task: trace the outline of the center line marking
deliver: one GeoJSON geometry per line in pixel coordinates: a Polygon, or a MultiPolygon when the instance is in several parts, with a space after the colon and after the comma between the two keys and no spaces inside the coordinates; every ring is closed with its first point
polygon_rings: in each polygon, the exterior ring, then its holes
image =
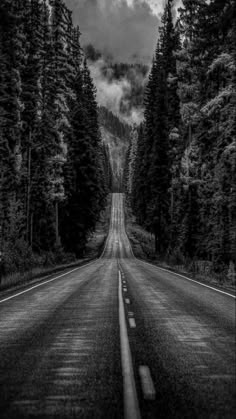
{"type": "Polygon", "coordinates": [[[122,289],[121,274],[119,270],[119,313],[120,335],[121,355],[122,373],[123,377],[124,405],[124,415],[125,419],[141,419],[141,417],[138,403],[137,394],[134,377],[131,354],[128,337],[125,315],[124,305],[122,295],[122,289]]]}
{"type": "Polygon", "coordinates": [[[130,299],[126,298],[125,300],[126,304],[130,304],[130,299]]]}
{"type": "Polygon", "coordinates": [[[142,389],[145,401],[146,400],[154,400],[156,396],[156,394],[152,378],[150,373],[150,369],[146,366],[140,366],[139,369],[139,373],[141,381],[142,389]]]}
{"type": "Polygon", "coordinates": [[[128,319],[129,321],[130,328],[136,328],[136,323],[134,318],[130,318],[128,319]]]}

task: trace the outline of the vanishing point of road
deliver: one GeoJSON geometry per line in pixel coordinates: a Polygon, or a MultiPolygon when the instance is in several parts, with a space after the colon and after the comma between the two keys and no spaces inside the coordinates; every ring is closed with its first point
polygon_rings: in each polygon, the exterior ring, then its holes
{"type": "Polygon", "coordinates": [[[234,418],[236,414],[235,397],[235,297],[230,293],[197,282],[185,277],[149,264],[135,258],[125,231],[122,194],[113,194],[110,228],[104,252],[100,258],[86,265],[61,273],[0,296],[0,417],[9,419],[16,418],[122,418],[128,419],[145,418],[234,418]]]}

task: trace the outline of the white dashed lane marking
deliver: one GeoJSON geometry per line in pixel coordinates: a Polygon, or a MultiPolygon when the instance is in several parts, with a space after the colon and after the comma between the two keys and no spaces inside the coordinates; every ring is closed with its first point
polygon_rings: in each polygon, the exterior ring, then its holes
{"type": "Polygon", "coordinates": [[[153,382],[150,371],[149,367],[145,366],[140,366],[139,368],[139,372],[143,394],[145,400],[154,400],[156,396],[156,394],[153,382]]]}
{"type": "Polygon", "coordinates": [[[126,304],[130,304],[130,299],[126,298],[125,300],[126,304]]]}
{"type": "Polygon", "coordinates": [[[131,353],[129,343],[126,323],[124,306],[122,294],[122,289],[121,274],[119,270],[119,313],[120,335],[121,354],[122,372],[123,377],[124,397],[124,419],[141,419],[140,411],[139,408],[134,376],[131,353]]]}
{"type": "Polygon", "coordinates": [[[130,329],[131,328],[136,328],[136,323],[134,318],[130,317],[129,320],[130,329]]]}

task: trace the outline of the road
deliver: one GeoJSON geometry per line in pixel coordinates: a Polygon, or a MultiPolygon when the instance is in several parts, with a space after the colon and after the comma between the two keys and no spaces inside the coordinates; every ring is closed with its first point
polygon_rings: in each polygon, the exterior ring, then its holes
{"type": "Polygon", "coordinates": [[[233,295],[198,283],[189,279],[138,260],[133,255],[124,227],[123,194],[113,194],[111,221],[107,243],[101,258],[80,268],[73,269],[69,272],[52,276],[42,281],[0,296],[0,418],[123,418],[128,419],[151,418],[234,418],[236,413],[235,398],[235,299],[233,295]]]}

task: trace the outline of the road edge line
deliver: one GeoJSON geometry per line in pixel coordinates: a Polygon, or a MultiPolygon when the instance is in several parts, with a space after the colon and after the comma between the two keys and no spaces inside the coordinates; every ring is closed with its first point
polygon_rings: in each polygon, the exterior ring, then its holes
{"type": "MultiPolygon", "coordinates": [[[[160,267],[149,262],[147,262],[141,259],[136,257],[133,250],[130,239],[129,238],[127,233],[125,223],[124,225],[125,233],[128,240],[131,253],[134,259],[138,260],[139,261],[144,264],[146,264],[154,268],[162,270],[173,274],[174,275],[178,276],[195,283],[197,284],[213,290],[225,295],[229,296],[234,299],[236,299],[236,295],[231,294],[225,291],[220,290],[214,287],[212,287],[199,281],[194,280],[188,277],[177,273],[167,269],[163,268],[160,267]]],[[[123,204],[123,208],[124,210],[124,206],[123,204]]]]}
{"type": "Polygon", "coordinates": [[[25,290],[24,290],[13,295],[0,300],[0,304],[21,295],[30,291],[46,284],[54,281],[60,278],[76,271],[80,269],[90,265],[96,262],[98,259],[95,260],[81,266],[77,267],[72,270],[59,275],[54,278],[52,278],[49,280],[41,282],[40,283],[30,287],[25,290]]]}
{"type": "Polygon", "coordinates": [[[223,291],[211,286],[190,278],[181,274],[175,272],[158,266],[142,260],[143,259],[136,258],[135,256],[133,257],[142,263],[143,263],[152,267],[160,270],[165,271],[174,275],[178,276],[187,280],[195,283],[202,286],[213,290],[231,297],[235,299],[236,299],[236,296],[225,291],[223,291]]]}
{"type": "Polygon", "coordinates": [[[113,202],[111,204],[111,212],[110,216],[109,229],[103,250],[101,254],[98,258],[96,258],[88,263],[75,268],[73,270],[69,271],[49,280],[45,281],[43,280],[50,276],[54,274],[49,274],[44,277],[44,279],[40,279],[40,283],[24,290],[13,295],[0,300],[0,304],[7,301],[12,299],[29,291],[51,282],[62,277],[71,273],[77,270],[90,265],[100,260],[101,259],[103,259],[107,246],[110,233],[110,225],[112,212],[113,202]]]}
{"type": "Polygon", "coordinates": [[[135,384],[134,373],[132,364],[132,360],[128,337],[125,314],[124,304],[122,294],[122,286],[121,275],[120,270],[118,271],[119,277],[118,293],[119,299],[119,314],[120,336],[121,360],[122,367],[123,383],[124,405],[124,415],[125,419],[141,419],[140,411],[139,408],[136,388],[135,384]]]}

